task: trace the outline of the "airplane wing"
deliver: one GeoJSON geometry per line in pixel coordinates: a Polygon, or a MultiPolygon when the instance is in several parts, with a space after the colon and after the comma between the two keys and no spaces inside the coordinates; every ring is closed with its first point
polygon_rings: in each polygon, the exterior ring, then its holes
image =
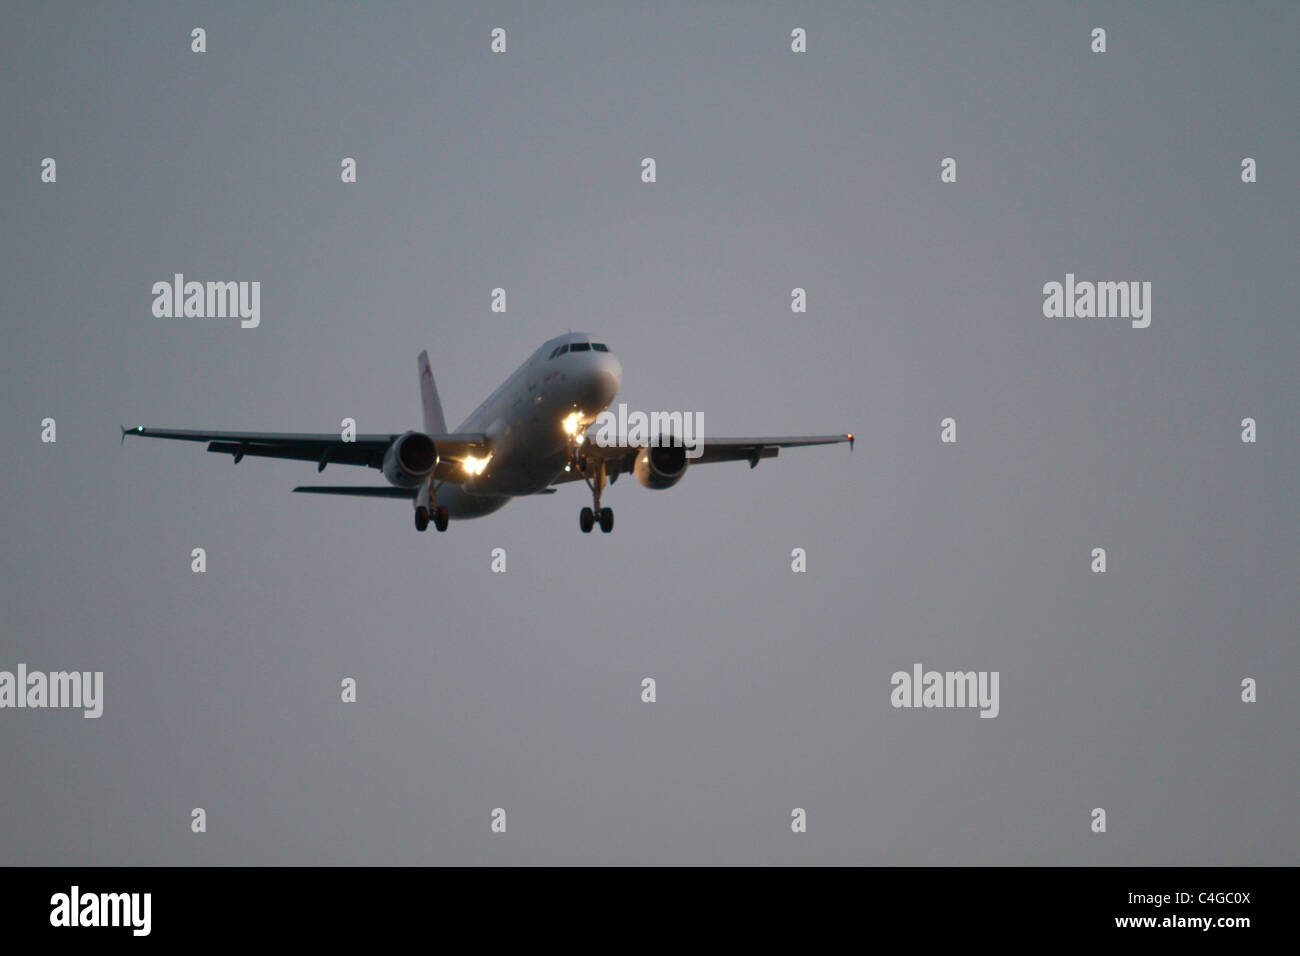
{"type": "MultiPolygon", "coordinates": [[[[185,430],[150,428],[141,425],[133,428],[122,428],[122,440],[130,436],[208,443],[208,452],[231,454],[237,464],[244,456],[313,461],[320,472],[329,464],[358,465],[381,469],[387,448],[403,433],[357,435],[354,441],[344,442],[338,433],[267,433],[185,430]]],[[[462,472],[457,466],[467,455],[485,453],[488,449],[486,435],[479,433],[447,433],[428,436],[434,441],[440,460],[433,478],[443,481],[457,481],[462,472]]]]}
{"type": "MultiPolygon", "coordinates": [[[[689,466],[726,461],[747,461],[752,469],[759,460],[778,457],[779,449],[842,443],[849,443],[852,450],[854,437],[850,432],[833,435],[721,438],[703,440],[701,455],[687,459],[689,466]]],[[[624,472],[632,471],[641,446],[623,445],[600,446],[591,440],[583,445],[582,453],[588,457],[601,457],[605,458],[606,476],[611,479],[624,472]]],[[[584,477],[580,472],[563,472],[552,484],[557,484],[580,480],[584,477]]]]}

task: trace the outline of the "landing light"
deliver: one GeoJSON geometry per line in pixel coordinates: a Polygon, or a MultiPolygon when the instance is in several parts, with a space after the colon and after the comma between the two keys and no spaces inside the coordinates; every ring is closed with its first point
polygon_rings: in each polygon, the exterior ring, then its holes
{"type": "Polygon", "coordinates": [[[491,454],[481,459],[471,455],[467,455],[462,464],[467,474],[472,475],[481,475],[486,468],[491,458],[491,454]]]}
{"type": "Polygon", "coordinates": [[[580,429],[580,424],[582,416],[580,412],[574,412],[567,416],[563,421],[563,426],[565,433],[571,436],[577,434],[580,429]]]}

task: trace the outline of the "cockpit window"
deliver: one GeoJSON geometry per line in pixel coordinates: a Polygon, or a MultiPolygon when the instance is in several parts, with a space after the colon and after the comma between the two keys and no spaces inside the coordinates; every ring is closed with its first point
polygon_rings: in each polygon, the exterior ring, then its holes
{"type": "Polygon", "coordinates": [[[607,352],[609,351],[607,345],[600,343],[592,343],[591,347],[594,351],[607,352]]]}
{"type": "Polygon", "coordinates": [[[548,360],[556,358],[559,355],[569,350],[569,346],[567,344],[556,347],[550,355],[548,360]]]}
{"type": "Polygon", "coordinates": [[[584,342],[575,342],[570,346],[570,350],[574,352],[585,351],[589,351],[592,347],[590,343],[584,342]]]}

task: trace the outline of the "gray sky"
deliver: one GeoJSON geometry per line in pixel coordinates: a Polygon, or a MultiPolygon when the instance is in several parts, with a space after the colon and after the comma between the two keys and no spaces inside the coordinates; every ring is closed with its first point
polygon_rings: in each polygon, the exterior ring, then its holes
{"type": "MultiPolygon", "coordinates": [[[[0,28],[0,247],[4,257],[3,592],[0,668],[104,670],[105,714],[0,710],[0,863],[571,863],[1236,864],[1298,862],[1297,438],[1296,101],[1300,9],[1291,3],[931,4],[70,4],[11,3],[0,28]],[[620,356],[630,406],[702,411],[708,435],[856,432],[858,447],[791,451],[772,462],[701,467],[665,493],[620,480],[605,498],[619,516],[613,535],[578,533],[581,486],[420,536],[404,503],[294,496],[291,487],[318,479],[309,463],[230,460],[184,444],[118,441],[117,424],[328,432],[349,415],[363,432],[419,427],[415,354],[428,347],[449,419],[458,422],[544,340],[569,329],[594,332],[620,356]],[[890,675],[913,665],[1000,672],[1000,715],[890,707],[890,675]],[[262,325],[152,317],[150,287],[173,276],[262,282],[262,325]],[[1041,288],[1066,276],[1153,282],[1153,323],[1043,317],[1041,288]],[[958,183],[940,184],[939,160],[957,158],[958,183]],[[1088,51],[1093,26],[1108,29],[1108,53],[1088,51]],[[1240,182],[1241,157],[1258,160],[1259,183],[1240,182]],[[342,157],[358,159],[358,183],[339,182],[342,157]],[[792,287],[808,289],[809,312],[791,314],[792,287]],[[808,833],[790,833],[791,808],[807,808],[808,833]],[[808,29],[808,53],[789,52],[793,27],[808,29]],[[190,833],[190,808],[207,810],[208,833],[190,833]],[[492,548],[507,549],[508,573],[489,573],[492,548]],[[790,573],[791,548],[807,549],[808,573],[790,573]],[[1108,833],[1090,833],[1091,808],[1107,809],[1108,833]],[[657,159],[658,183],[639,182],[643,156],[657,159]],[[495,26],[508,30],[507,54],[487,50],[495,26]],[[208,53],[190,53],[192,27],[207,29],[208,53]],[[508,313],[488,311],[495,286],[508,289],[508,313]],[[1088,571],[1095,546],[1108,549],[1107,574],[1088,571]],[[1244,676],[1259,680],[1258,703],[1239,700],[1244,676]],[[358,703],[338,700],[345,676],[358,679],[358,703]],[[489,832],[492,808],[507,809],[507,834],[489,832]],[[1244,416],[1258,420],[1258,443],[1239,441],[1244,416]],[[57,444],[40,443],[42,418],[57,419],[57,444]],[[957,444],[938,441],[945,416],[957,419],[957,444]],[[208,573],[190,573],[194,546],[207,549],[208,573]],[[658,680],[658,702],[639,701],[645,676],[658,680]],[[57,159],[57,183],[39,182],[45,156],[57,159]]],[[[377,472],[335,468],[324,479],[373,483],[377,472]]]]}

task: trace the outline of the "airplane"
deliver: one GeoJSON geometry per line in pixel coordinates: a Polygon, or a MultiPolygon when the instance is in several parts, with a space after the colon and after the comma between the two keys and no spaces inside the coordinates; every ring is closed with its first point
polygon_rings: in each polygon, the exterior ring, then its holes
{"type": "Polygon", "coordinates": [[[403,499],[413,503],[416,530],[424,532],[431,520],[441,533],[451,521],[481,517],[497,511],[515,497],[554,493],[557,485],[582,479],[593,493],[592,506],[581,508],[579,525],[584,534],[598,524],[604,534],[613,531],[613,510],[601,504],[603,490],[628,471],[646,488],[661,490],[674,486],[692,464],[747,460],[751,468],[785,448],[854,442],[852,433],[810,436],[702,439],[698,457],[689,457],[681,435],[629,445],[621,436],[617,444],[603,445],[586,434],[598,416],[612,404],[622,385],[622,365],[604,342],[593,341],[587,333],[569,333],[546,341],[454,431],[448,431],[427,352],[417,357],[424,431],[356,435],[350,441],[335,433],[305,434],[183,430],[121,426],[123,444],[128,436],[208,443],[208,452],[232,455],[235,464],[247,456],[314,461],[319,474],[330,463],[367,466],[381,471],[389,486],[298,486],[293,492],[403,499]]]}

